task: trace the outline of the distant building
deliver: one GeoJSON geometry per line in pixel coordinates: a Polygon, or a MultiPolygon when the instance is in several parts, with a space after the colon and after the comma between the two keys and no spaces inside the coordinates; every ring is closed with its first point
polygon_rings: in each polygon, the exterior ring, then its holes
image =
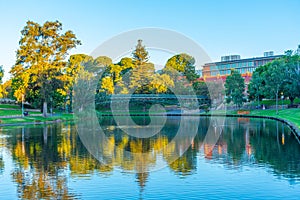
{"type": "Polygon", "coordinates": [[[226,56],[222,56],[221,58],[221,62],[206,63],[203,67],[202,72],[202,79],[205,81],[213,81],[217,79],[222,79],[225,81],[227,76],[231,74],[231,69],[235,69],[236,70],[245,78],[245,82],[246,84],[250,81],[252,74],[256,68],[283,56],[284,55],[274,55],[274,51],[270,51],[268,52],[264,52],[264,57],[260,57],[241,59],[239,55],[226,56]]]}
{"type": "Polygon", "coordinates": [[[264,57],[267,57],[274,56],[274,52],[272,51],[268,51],[270,52],[264,52],[264,57]]]}
{"type": "Polygon", "coordinates": [[[221,59],[222,63],[224,61],[230,61],[239,60],[240,59],[240,55],[230,55],[228,56],[222,56],[221,59]]]}

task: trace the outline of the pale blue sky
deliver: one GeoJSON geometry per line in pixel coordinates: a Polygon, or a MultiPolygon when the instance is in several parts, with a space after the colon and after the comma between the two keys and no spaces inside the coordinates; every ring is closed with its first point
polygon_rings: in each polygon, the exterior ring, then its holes
{"type": "Polygon", "coordinates": [[[140,0],[117,1],[113,0],[106,1],[88,0],[81,1],[77,0],[56,0],[46,1],[30,0],[24,1],[0,0],[0,22],[1,26],[0,51],[0,65],[4,66],[7,80],[9,70],[15,61],[15,52],[18,47],[18,42],[20,38],[20,32],[28,19],[41,23],[46,21],[57,20],[62,21],[64,30],[72,29],[83,44],[70,53],[84,53],[89,54],[100,44],[113,36],[125,31],[146,27],[154,27],[170,29],[183,34],[194,40],[206,51],[213,61],[219,61],[222,55],[239,54],[244,58],[262,56],[264,51],[272,50],[277,54],[281,54],[288,49],[295,49],[300,42],[300,16],[299,12],[300,0],[250,0],[246,1],[238,0],[205,0],[201,1],[151,0],[144,1],[140,0]]]}

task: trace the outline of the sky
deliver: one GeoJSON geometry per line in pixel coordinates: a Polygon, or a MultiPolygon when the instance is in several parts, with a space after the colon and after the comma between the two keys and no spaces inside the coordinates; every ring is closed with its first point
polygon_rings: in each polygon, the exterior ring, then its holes
{"type": "MultiPolygon", "coordinates": [[[[15,64],[16,51],[19,47],[18,43],[21,37],[20,32],[29,20],[42,24],[46,21],[59,20],[63,25],[63,31],[72,30],[81,41],[82,45],[71,51],[70,54],[79,53],[89,54],[99,45],[116,35],[135,29],[151,27],[173,30],[188,37],[201,46],[213,61],[220,61],[220,57],[224,55],[239,54],[242,58],[257,57],[263,56],[263,52],[272,50],[276,54],[283,54],[285,50],[291,49],[295,50],[300,42],[300,17],[299,12],[300,0],[208,0],[162,0],[136,0],[120,1],[112,0],[106,1],[94,0],[53,0],[49,1],[29,0],[25,1],[21,0],[0,0],[0,23],[1,27],[0,48],[0,65],[3,65],[5,72],[5,81],[9,78],[9,70],[15,64]]],[[[170,55],[157,53],[151,56],[150,61],[164,63],[170,55]]]]}

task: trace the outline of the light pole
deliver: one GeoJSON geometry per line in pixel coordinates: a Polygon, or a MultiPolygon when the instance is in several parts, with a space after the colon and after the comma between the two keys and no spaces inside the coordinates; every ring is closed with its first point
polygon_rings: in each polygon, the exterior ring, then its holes
{"type": "Polygon", "coordinates": [[[281,92],[281,96],[282,104],[282,110],[283,108],[283,101],[284,97],[283,92],[281,92]]]}
{"type": "Polygon", "coordinates": [[[24,94],[22,94],[22,117],[24,117],[24,94]]]}
{"type": "Polygon", "coordinates": [[[54,98],[50,97],[50,101],[51,105],[50,110],[51,116],[53,116],[53,108],[52,103],[53,99],[54,98]]]}

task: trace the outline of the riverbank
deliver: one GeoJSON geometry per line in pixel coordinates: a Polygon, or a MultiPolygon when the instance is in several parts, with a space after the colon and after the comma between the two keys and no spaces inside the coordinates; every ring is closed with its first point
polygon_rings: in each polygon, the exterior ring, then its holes
{"type": "MultiPolygon", "coordinates": [[[[232,110],[224,111],[225,110],[216,111],[205,113],[201,113],[200,116],[221,116],[236,117],[263,118],[267,118],[275,120],[278,120],[286,124],[300,137],[300,109],[298,108],[289,108],[291,109],[287,109],[279,110],[278,114],[276,114],[276,110],[274,109],[260,110],[252,110],[248,112],[250,113],[244,114],[238,114],[236,110],[232,110]]],[[[179,112],[175,113],[170,112],[166,114],[171,116],[190,115],[195,115],[199,116],[199,114],[183,113],[179,112]]],[[[144,112],[131,112],[130,115],[133,116],[142,116],[147,115],[150,113],[144,112]]],[[[112,112],[102,112],[101,115],[104,116],[112,116],[112,112]]],[[[115,115],[123,116],[127,116],[128,114],[129,113],[125,113],[119,112],[121,113],[115,113],[115,115]]],[[[161,115],[161,113],[151,113],[151,115],[161,115]]]]}
{"type": "Polygon", "coordinates": [[[45,118],[41,116],[27,116],[23,117],[7,118],[1,118],[0,121],[0,126],[9,126],[18,125],[37,124],[52,123],[66,121],[73,121],[73,114],[58,114],[60,115],[50,116],[46,118],[45,118]]]}
{"type": "MultiPolygon", "coordinates": [[[[71,114],[56,114],[52,116],[45,118],[41,116],[41,113],[37,112],[29,112],[30,116],[21,117],[21,109],[17,110],[19,108],[16,106],[4,105],[0,105],[0,126],[19,124],[32,124],[51,123],[59,121],[72,121],[74,116],[71,114]]],[[[249,116],[250,117],[258,117],[260,116],[277,118],[280,119],[285,120],[291,123],[300,130],[300,108],[292,108],[288,109],[279,110],[279,114],[276,114],[276,110],[272,109],[262,110],[251,110],[250,113],[243,115],[245,117],[249,116]]],[[[237,111],[230,110],[226,111],[216,111],[205,113],[200,114],[200,116],[215,115],[220,116],[224,116],[229,115],[235,117],[239,117],[242,115],[237,114],[237,111]]],[[[150,114],[147,112],[129,112],[133,116],[141,116],[150,114]]],[[[98,112],[97,115],[108,116],[112,116],[112,112],[98,112]]],[[[177,113],[171,113],[168,115],[179,115],[183,114],[179,112],[177,113]]],[[[121,112],[116,115],[126,115],[129,113],[123,113],[121,112]]],[[[153,115],[159,115],[162,113],[150,113],[153,115]]],[[[195,115],[194,113],[190,115],[195,115]]],[[[188,113],[185,115],[189,115],[188,113]]]]}
{"type": "MultiPolygon", "coordinates": [[[[252,116],[256,116],[273,117],[281,119],[286,120],[292,123],[300,129],[300,109],[298,108],[289,108],[291,109],[287,109],[279,110],[277,115],[275,109],[268,109],[264,110],[260,109],[254,110],[250,110],[248,114],[243,114],[243,116],[247,116],[251,117],[252,116]]],[[[214,111],[202,115],[223,115],[225,112],[226,111],[214,111]]],[[[228,110],[226,113],[227,115],[240,116],[237,112],[236,110],[228,110]]]]}

